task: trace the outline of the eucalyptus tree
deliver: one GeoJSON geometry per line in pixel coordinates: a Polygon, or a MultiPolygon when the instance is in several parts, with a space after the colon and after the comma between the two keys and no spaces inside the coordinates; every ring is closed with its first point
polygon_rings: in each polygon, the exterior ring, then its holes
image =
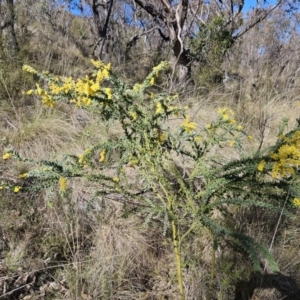
{"type": "MultiPolygon", "coordinates": [[[[299,3],[295,3],[291,10],[289,2],[283,2],[279,7],[270,14],[249,32],[241,37],[234,45],[226,55],[226,62],[223,67],[229,71],[239,72],[243,77],[248,79],[249,87],[254,85],[258,88],[268,85],[268,88],[275,92],[282,91],[285,86],[291,87],[299,84],[299,73],[300,53],[298,45],[300,40],[299,25],[299,3]]],[[[248,11],[246,16],[250,20],[255,18],[256,10],[248,11]]]]}
{"type": "Polygon", "coordinates": [[[131,6],[135,4],[145,11],[155,20],[155,25],[162,39],[170,44],[175,58],[175,64],[180,66],[181,71],[179,76],[182,81],[190,74],[192,64],[196,62],[205,62],[205,60],[217,60],[218,66],[224,54],[233,46],[234,42],[255,26],[261,22],[274,10],[281,4],[282,0],[278,0],[273,6],[266,5],[264,1],[258,1],[251,19],[246,21],[243,14],[244,4],[244,0],[214,0],[210,1],[194,0],[132,0],[127,2],[131,6]],[[193,47],[190,46],[192,42],[193,47]]]}
{"type": "Polygon", "coordinates": [[[12,59],[16,56],[19,49],[15,31],[15,20],[14,1],[12,0],[6,0],[4,1],[0,1],[0,16],[2,20],[0,24],[0,30],[1,36],[4,36],[6,42],[7,52],[12,59]]]}
{"type": "Polygon", "coordinates": [[[211,69],[219,68],[226,53],[233,46],[236,41],[251,29],[259,24],[265,19],[286,0],[278,0],[269,6],[264,0],[258,0],[254,8],[246,8],[243,0],[211,0],[207,1],[199,0],[106,0],[67,0],[68,4],[76,6],[79,11],[89,19],[91,27],[95,40],[93,47],[93,54],[100,59],[107,61],[118,53],[118,57],[124,59],[143,36],[143,46],[151,51],[153,46],[157,49],[171,49],[172,57],[167,56],[162,59],[172,60],[178,71],[179,80],[183,81],[190,76],[192,67],[197,64],[201,69],[208,65],[211,69]],[[251,10],[252,14],[246,14],[245,9],[251,10]]]}

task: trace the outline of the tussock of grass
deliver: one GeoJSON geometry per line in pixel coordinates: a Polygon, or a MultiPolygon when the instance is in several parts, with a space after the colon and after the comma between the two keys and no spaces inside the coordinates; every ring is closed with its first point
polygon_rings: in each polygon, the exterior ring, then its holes
{"type": "MultiPolygon", "coordinates": [[[[13,277],[19,268],[24,272],[40,269],[38,287],[50,281],[64,282],[69,292],[55,291],[48,299],[79,299],[86,295],[94,299],[176,299],[177,287],[175,278],[172,251],[163,243],[164,239],[159,229],[142,227],[139,218],[127,218],[120,214],[120,203],[114,199],[93,198],[93,192],[82,183],[74,181],[72,188],[73,192],[65,200],[56,194],[25,195],[21,198],[17,195],[9,199],[5,195],[0,198],[0,228],[6,238],[1,240],[5,247],[1,250],[4,257],[4,262],[13,277]],[[47,268],[55,265],[63,266],[48,270],[47,268]]],[[[45,159],[57,152],[79,153],[98,140],[115,139],[121,132],[119,124],[113,124],[106,135],[103,124],[93,120],[93,113],[80,110],[71,111],[65,105],[54,109],[45,109],[37,105],[29,107],[31,111],[12,108],[0,111],[1,148],[13,147],[26,157],[45,159]]],[[[193,92],[181,103],[189,105],[191,117],[203,127],[216,116],[216,107],[226,107],[233,108],[237,120],[249,134],[254,136],[253,148],[257,149],[261,141],[267,146],[274,141],[280,121],[285,117],[295,120],[298,116],[298,104],[299,98],[297,90],[290,89],[278,94],[269,91],[269,87],[261,87],[252,98],[247,96],[246,92],[228,93],[220,88],[205,95],[193,92]]],[[[212,256],[210,244],[211,240],[208,232],[203,231],[200,237],[191,237],[183,254],[190,253],[184,257],[184,282],[187,293],[187,299],[204,299],[208,295],[217,299],[232,299],[236,283],[240,280],[250,277],[250,265],[242,254],[233,254],[226,243],[220,243],[216,253],[216,274],[212,286],[210,281],[212,256]]],[[[297,222],[283,220],[276,231],[278,215],[271,215],[260,209],[255,210],[237,210],[234,216],[229,216],[227,222],[235,222],[236,227],[254,237],[263,244],[269,245],[275,233],[275,241],[272,251],[280,265],[282,272],[291,276],[300,283],[299,270],[299,232],[297,222]]],[[[26,171],[22,165],[15,164],[7,165],[0,161],[1,176],[13,176],[26,171]]],[[[278,299],[278,291],[261,289],[255,293],[259,299],[278,299]]],[[[235,159],[229,148],[225,149],[222,155],[235,159]]],[[[132,185],[138,182],[133,169],[130,178],[132,185]]],[[[174,120],[169,124],[179,124],[183,120],[174,120]]],[[[62,67],[62,73],[70,67],[62,67]]],[[[33,292],[38,295],[37,289],[33,292]]]]}
{"type": "MultiPolygon", "coordinates": [[[[94,248],[90,255],[92,262],[87,268],[86,272],[87,288],[90,294],[94,298],[100,297],[104,299],[128,299],[128,296],[135,300],[148,295],[149,299],[155,299],[153,297],[172,295],[172,290],[162,291],[157,291],[153,294],[153,287],[159,278],[159,274],[156,274],[157,270],[163,266],[161,260],[168,251],[163,245],[163,241],[159,233],[148,228],[144,228],[139,225],[139,221],[130,219],[112,218],[105,224],[103,224],[96,229],[94,248]]],[[[164,271],[168,272],[170,266],[164,265],[164,271]]],[[[174,280],[175,288],[176,290],[176,284],[174,280]]]]}
{"type": "Polygon", "coordinates": [[[30,157],[35,157],[44,158],[49,157],[49,154],[60,150],[67,149],[68,145],[72,142],[75,136],[78,132],[78,130],[70,121],[66,114],[54,110],[46,112],[43,108],[37,107],[28,115],[19,115],[18,120],[11,122],[14,128],[7,128],[3,132],[11,145],[23,155],[30,157]]]}
{"type": "MultiPolygon", "coordinates": [[[[9,244],[5,253],[7,266],[13,274],[20,266],[24,269],[37,268],[44,261],[65,265],[64,269],[60,269],[50,273],[57,280],[64,279],[70,288],[65,293],[55,292],[52,298],[77,299],[87,294],[94,299],[161,299],[165,297],[176,299],[176,285],[175,276],[172,272],[174,262],[171,255],[172,250],[165,246],[160,232],[148,228],[138,227],[139,221],[122,218],[118,212],[118,205],[111,201],[108,208],[97,199],[92,201],[92,190],[81,184],[74,184],[72,197],[66,203],[53,194],[50,203],[34,195],[29,195],[31,200],[25,204],[16,194],[11,203],[2,204],[2,214],[0,220],[0,227],[4,230],[9,244]],[[34,228],[40,228],[33,233],[34,228]],[[32,211],[31,206],[37,207],[32,211]],[[11,205],[17,201],[18,205],[11,205]]],[[[93,115],[80,110],[71,114],[63,107],[49,111],[36,105],[33,113],[24,112],[19,114],[16,120],[11,119],[15,129],[5,123],[3,131],[10,145],[21,151],[25,156],[45,158],[55,152],[83,151],[91,139],[112,138],[121,134],[117,125],[112,127],[108,136],[104,135],[103,124],[98,124],[93,121],[93,115]]],[[[213,286],[210,285],[212,248],[204,246],[211,243],[209,234],[204,232],[200,238],[191,239],[189,250],[190,256],[185,258],[184,278],[188,299],[203,299],[204,295],[214,295],[220,299],[229,299],[234,293],[234,284],[243,278],[247,278],[250,269],[242,255],[230,253],[226,244],[220,244],[217,253],[216,275],[213,286]]],[[[263,120],[267,120],[263,138],[266,145],[273,141],[279,120],[283,117],[296,118],[297,101],[282,101],[277,95],[267,101],[239,103],[234,107],[230,101],[228,106],[235,110],[237,119],[248,132],[258,138],[263,120]]],[[[299,261],[297,235],[297,228],[289,220],[289,228],[278,230],[273,250],[283,272],[292,275],[298,280],[299,261]]],[[[277,219],[260,211],[256,213],[246,210],[236,211],[236,222],[250,235],[265,244],[269,244],[277,219]],[[270,224],[270,218],[275,221],[270,224]]],[[[220,105],[212,100],[217,95],[213,93],[207,97],[185,100],[189,103],[192,119],[204,127],[216,116],[216,107],[220,105]]],[[[278,299],[278,291],[260,290],[255,293],[261,299],[278,299]]],[[[9,166],[5,172],[10,173],[23,172],[23,166],[9,166]]],[[[226,95],[220,95],[220,102],[226,106],[226,95]]]]}

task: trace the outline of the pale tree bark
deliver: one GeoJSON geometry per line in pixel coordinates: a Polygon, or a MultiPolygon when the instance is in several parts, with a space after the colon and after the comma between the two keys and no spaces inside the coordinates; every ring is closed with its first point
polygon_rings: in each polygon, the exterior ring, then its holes
{"type": "Polygon", "coordinates": [[[7,47],[7,51],[10,57],[13,58],[16,56],[19,49],[17,41],[14,27],[15,23],[14,4],[14,0],[6,0],[6,12],[4,20],[4,24],[2,24],[1,29],[1,30],[5,30],[6,42],[7,47]]]}
{"type": "MultiPolygon", "coordinates": [[[[263,0],[257,0],[256,8],[252,9],[255,13],[250,22],[244,18],[242,12],[244,5],[244,0],[214,0],[210,1],[196,0],[179,0],[175,1],[169,0],[131,0],[135,3],[155,19],[165,31],[163,32],[159,27],[159,33],[163,40],[170,42],[175,59],[175,65],[178,65],[178,74],[181,80],[187,79],[191,71],[192,59],[189,55],[187,41],[209,25],[212,20],[217,17],[223,19],[223,24],[219,31],[225,30],[230,33],[233,43],[268,17],[284,0],[277,0],[273,6],[265,6],[263,0]]],[[[208,42],[210,37],[207,36],[208,42]]]]}
{"type": "Polygon", "coordinates": [[[182,30],[186,20],[188,10],[189,0],[180,0],[176,6],[172,6],[170,0],[158,0],[152,3],[146,0],[134,0],[134,2],[147,12],[154,18],[158,19],[167,27],[169,36],[167,37],[163,35],[161,31],[159,31],[163,39],[167,39],[170,41],[174,56],[175,57],[174,62],[175,65],[179,65],[179,80],[182,82],[190,77],[191,71],[191,61],[188,55],[188,51],[185,47],[182,38],[182,30]]]}
{"type": "Polygon", "coordinates": [[[109,20],[111,15],[113,4],[113,0],[92,0],[91,5],[95,26],[96,24],[96,31],[97,41],[93,51],[94,55],[99,59],[104,60],[104,61],[109,59],[109,49],[108,32],[109,20]]]}

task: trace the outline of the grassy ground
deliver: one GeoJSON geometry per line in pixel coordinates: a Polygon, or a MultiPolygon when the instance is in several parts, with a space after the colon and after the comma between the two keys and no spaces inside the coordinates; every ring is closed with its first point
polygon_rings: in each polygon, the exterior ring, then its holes
{"type": "MultiPolygon", "coordinates": [[[[92,187],[85,187],[81,181],[74,181],[65,198],[52,191],[10,195],[3,193],[0,197],[0,299],[172,299],[178,299],[172,250],[163,236],[159,226],[153,225],[144,227],[140,216],[127,218],[122,211],[122,204],[112,196],[93,199],[92,187]]],[[[262,210],[239,209],[236,213],[234,219],[228,220],[269,248],[279,264],[283,278],[260,278],[261,282],[251,274],[251,265],[245,256],[231,252],[225,243],[217,249],[216,276],[211,286],[210,279],[212,257],[209,233],[204,230],[200,236],[191,236],[183,252],[189,255],[184,257],[184,283],[187,299],[246,299],[250,299],[246,294],[238,296],[239,287],[253,286],[257,287],[251,299],[280,299],[285,292],[287,284],[292,292],[300,282],[299,223],[298,218],[293,221],[262,210]]],[[[45,159],[60,153],[80,153],[96,140],[113,138],[121,133],[117,125],[106,134],[102,124],[97,122],[92,113],[62,105],[52,109],[42,107],[40,103],[28,99],[27,94],[1,102],[0,115],[1,149],[14,148],[27,157],[45,159]]],[[[179,98],[182,105],[189,105],[192,118],[204,126],[214,118],[217,107],[230,107],[235,111],[237,119],[254,138],[253,147],[257,148],[274,142],[280,121],[284,118],[290,118],[290,129],[299,114],[299,96],[297,86],[279,93],[270,91],[266,93],[267,87],[262,86],[250,96],[242,89],[228,92],[221,87],[204,96],[195,91],[179,98]]],[[[16,163],[0,161],[0,178],[13,181],[19,175],[27,171],[24,165],[16,163]]],[[[222,155],[235,159],[228,147],[222,155]]],[[[133,174],[132,185],[139,184],[133,174]]]]}
{"type": "MultiPolygon", "coordinates": [[[[124,216],[120,199],[113,197],[93,197],[93,186],[86,187],[83,182],[75,180],[69,188],[65,198],[50,189],[37,193],[8,194],[3,191],[0,195],[0,299],[56,299],[73,300],[100,299],[107,300],[138,299],[142,300],[178,299],[175,265],[172,248],[162,233],[158,220],[145,227],[142,216],[124,216]]],[[[22,155],[39,160],[47,159],[61,153],[80,154],[97,140],[113,139],[121,134],[120,126],[116,125],[106,132],[104,127],[92,113],[63,104],[51,109],[43,107],[38,99],[21,93],[34,86],[36,78],[27,76],[20,72],[23,63],[30,63],[39,69],[50,70],[63,75],[90,73],[88,59],[82,56],[76,47],[53,33],[52,39],[42,38],[47,31],[36,24],[37,32],[32,32],[33,38],[22,51],[23,57],[14,63],[0,63],[0,150],[15,149],[22,155]]],[[[293,221],[260,209],[241,209],[236,211],[234,218],[226,220],[267,246],[274,255],[282,273],[279,277],[268,277],[268,269],[264,278],[251,273],[251,264],[245,255],[232,252],[226,244],[220,244],[216,254],[216,276],[211,284],[212,255],[210,234],[204,230],[197,236],[191,235],[183,250],[184,285],[187,299],[191,300],[264,299],[268,300],[283,299],[288,288],[291,293],[300,285],[299,218],[293,221]]],[[[279,124],[283,118],[291,119],[288,128],[292,128],[298,118],[300,109],[299,86],[277,87],[262,80],[255,90],[247,80],[230,90],[221,85],[209,91],[195,88],[185,90],[179,96],[179,105],[188,106],[193,120],[204,126],[215,118],[218,107],[230,107],[235,113],[236,119],[254,139],[249,151],[272,144],[276,139],[279,124]]],[[[5,180],[15,184],[23,181],[17,176],[28,171],[30,167],[11,161],[7,162],[0,159],[0,181],[5,180]]],[[[144,78],[144,71],[139,62],[134,62],[136,75],[130,64],[118,68],[118,73],[144,78]]],[[[131,188],[139,184],[139,180],[132,171],[130,179],[131,188]]],[[[223,157],[235,158],[229,147],[222,152],[223,157]]],[[[151,70],[153,61],[145,62],[151,70]]]]}

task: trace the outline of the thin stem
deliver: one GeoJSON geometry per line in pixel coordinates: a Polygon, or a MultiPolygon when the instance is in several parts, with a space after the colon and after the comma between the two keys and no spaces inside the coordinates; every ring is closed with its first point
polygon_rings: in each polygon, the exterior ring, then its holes
{"type": "Polygon", "coordinates": [[[215,269],[216,255],[216,251],[214,247],[213,246],[212,253],[212,266],[211,271],[210,286],[210,290],[212,289],[214,277],[215,277],[215,269]]]}
{"type": "Polygon", "coordinates": [[[168,203],[168,208],[169,212],[172,216],[171,226],[172,228],[172,239],[177,269],[177,278],[180,296],[181,300],[185,300],[182,271],[181,258],[180,244],[179,239],[180,241],[179,235],[178,228],[173,217],[174,213],[173,208],[173,203],[172,199],[169,195],[163,184],[160,181],[159,184],[167,199],[168,203]]]}
{"type": "Polygon", "coordinates": [[[183,285],[182,271],[181,260],[181,254],[180,247],[178,239],[178,232],[176,224],[174,220],[171,221],[172,227],[172,236],[174,251],[176,260],[177,270],[177,277],[179,289],[180,297],[181,295],[181,300],[185,300],[184,290],[183,285]]]}
{"type": "Polygon", "coordinates": [[[195,227],[196,223],[194,221],[191,226],[189,228],[185,233],[181,235],[180,241],[180,245],[181,243],[184,239],[195,227]]]}

